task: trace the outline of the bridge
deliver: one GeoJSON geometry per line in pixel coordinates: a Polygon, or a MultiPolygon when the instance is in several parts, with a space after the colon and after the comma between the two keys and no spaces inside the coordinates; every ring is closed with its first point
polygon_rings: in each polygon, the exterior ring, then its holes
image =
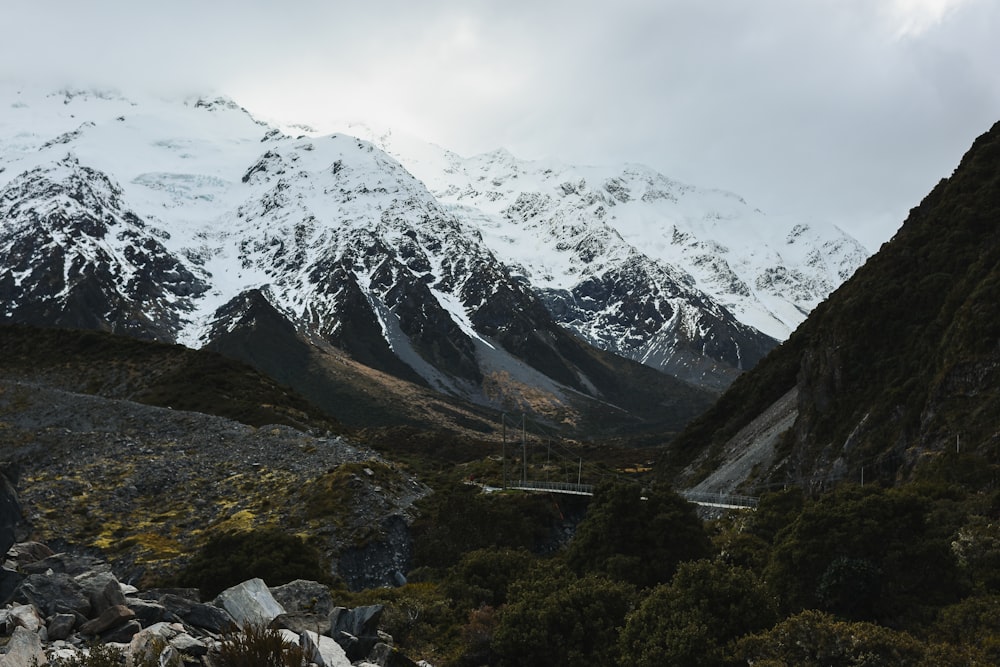
{"type": "MultiPolygon", "coordinates": [[[[508,474],[507,451],[508,447],[507,426],[508,417],[505,413],[502,417],[502,444],[501,457],[503,488],[532,492],[541,492],[587,496],[594,496],[595,484],[582,484],[584,465],[584,460],[550,441],[546,443],[544,466],[540,460],[530,467],[551,472],[553,458],[556,462],[559,474],[565,474],[568,479],[577,479],[576,483],[565,481],[537,481],[529,479],[529,451],[526,433],[526,417],[522,413],[520,421],[520,448],[522,452],[520,459],[520,480],[509,479],[508,474]]],[[[728,509],[756,509],[758,502],[758,497],[741,495],[687,491],[680,491],[680,495],[690,502],[701,506],[728,509]]],[[[598,475],[607,476],[607,471],[597,471],[598,475]]],[[[540,451],[536,458],[540,458],[540,451]]],[[[512,426],[517,426],[516,421],[512,426]]]]}
{"type": "MultiPolygon", "coordinates": [[[[702,506],[730,509],[756,509],[759,500],[757,497],[741,495],[705,492],[681,491],[680,495],[690,502],[702,506]]],[[[511,484],[506,488],[532,492],[543,492],[589,496],[593,496],[595,485],[587,484],[560,482],[520,480],[511,484]]]]}

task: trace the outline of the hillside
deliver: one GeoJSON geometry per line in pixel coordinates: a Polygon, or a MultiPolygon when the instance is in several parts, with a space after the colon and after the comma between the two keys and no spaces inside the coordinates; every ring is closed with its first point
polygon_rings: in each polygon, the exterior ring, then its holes
{"type": "MultiPolygon", "coordinates": [[[[790,392],[797,391],[793,425],[758,458],[760,465],[744,479],[729,481],[751,489],[788,482],[819,490],[842,481],[895,483],[923,470],[956,476],[973,485],[991,483],[1000,449],[1000,262],[1000,127],[999,123],[977,139],[950,178],[942,180],[910,214],[898,234],[823,303],[819,305],[794,334],[751,372],[739,378],[712,408],[690,425],[670,447],[660,472],[684,485],[696,484],[737,454],[727,443],[790,392]]],[[[762,444],[749,439],[743,449],[762,444]]]]}

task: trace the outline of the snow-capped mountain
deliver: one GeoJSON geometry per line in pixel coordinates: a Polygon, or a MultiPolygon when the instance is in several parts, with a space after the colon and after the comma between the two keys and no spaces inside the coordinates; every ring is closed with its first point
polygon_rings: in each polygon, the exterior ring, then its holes
{"type": "Polygon", "coordinates": [[[13,103],[3,111],[1,176],[0,291],[5,299],[3,321],[104,329],[195,346],[207,345],[253,361],[266,354],[282,370],[285,361],[274,348],[294,347],[303,340],[338,348],[373,369],[495,408],[524,409],[555,422],[572,421],[583,405],[606,405],[613,410],[640,385],[653,388],[646,400],[649,415],[669,414],[676,423],[707,404],[709,396],[681,382],[591,348],[558,325],[528,285],[515,277],[483,242],[394,159],[368,142],[348,136],[294,137],[257,121],[229,100],[133,101],[109,94],[64,93],[38,96],[12,93],[13,103]],[[261,341],[262,329],[281,334],[261,341]]]}
{"type": "Polygon", "coordinates": [[[778,340],[785,339],[815,306],[865,262],[868,252],[861,243],[834,225],[767,216],[730,192],[702,189],[679,183],[639,164],[608,168],[570,166],[551,161],[523,161],[502,150],[467,158],[404,135],[347,123],[344,130],[368,138],[396,157],[465,223],[479,230],[488,246],[516,273],[530,283],[559,322],[592,343],[673,374],[710,384],[713,377],[722,383],[752,365],[778,340]]]}
{"type": "Polygon", "coordinates": [[[743,210],[729,194],[707,196],[638,166],[612,171],[520,162],[502,150],[466,160],[440,149],[394,150],[402,163],[370,142],[344,134],[317,136],[291,134],[263,122],[227,99],[127,99],[117,94],[67,91],[51,94],[4,88],[0,104],[0,320],[102,329],[197,346],[209,345],[254,359],[246,341],[267,321],[283,320],[298,338],[336,347],[372,368],[495,408],[521,407],[565,421],[564,407],[581,400],[618,404],[638,388],[654,388],[650,411],[689,411],[708,399],[661,373],[646,372],[579,340],[717,390],[776,343],[739,317],[780,320],[781,306],[805,309],[835,285],[804,278],[844,264],[851,243],[815,248],[815,233],[804,227],[786,242],[811,261],[769,267],[784,289],[758,277],[748,285],[750,258],[773,253],[767,244],[730,250],[691,230],[699,226],[722,236],[729,221],[746,222],[717,202],[743,210]],[[759,296],[798,291],[796,305],[759,296]],[[755,299],[722,298],[747,292],[755,299]]]}

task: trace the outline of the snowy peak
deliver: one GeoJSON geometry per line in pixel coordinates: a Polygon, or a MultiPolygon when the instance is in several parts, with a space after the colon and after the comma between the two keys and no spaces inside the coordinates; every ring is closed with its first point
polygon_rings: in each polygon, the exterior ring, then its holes
{"type": "Polygon", "coordinates": [[[867,252],[861,244],[834,226],[771,217],[753,208],[735,194],[685,185],[638,164],[614,168],[564,166],[553,161],[519,161],[504,150],[463,158],[432,146],[398,141],[386,134],[388,148],[468,224],[478,229],[498,256],[542,290],[566,290],[639,254],[673,272],[679,282],[730,311],[741,322],[779,340],[785,338],[813,307],[867,259],[867,252]]]}
{"type": "Polygon", "coordinates": [[[206,290],[206,283],[166,249],[160,241],[169,235],[149,227],[123,203],[121,188],[101,172],[82,165],[71,156],[50,165],[38,167],[13,179],[0,192],[0,253],[7,259],[0,268],[0,290],[5,306],[4,319],[40,324],[55,323],[65,326],[106,329],[143,337],[174,340],[192,306],[192,300],[206,290]]]}

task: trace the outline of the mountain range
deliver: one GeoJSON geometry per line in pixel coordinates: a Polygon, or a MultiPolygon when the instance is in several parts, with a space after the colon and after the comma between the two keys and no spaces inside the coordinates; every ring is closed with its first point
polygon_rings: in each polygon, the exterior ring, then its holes
{"type": "Polygon", "coordinates": [[[365,423],[374,411],[400,421],[413,420],[415,396],[445,395],[470,415],[483,408],[528,412],[549,425],[580,430],[649,427],[676,431],[742,371],[753,366],[867,256],[862,246],[835,227],[771,220],[734,195],[685,186],[638,165],[607,169],[521,161],[502,150],[466,159],[434,146],[384,133],[370,141],[346,134],[321,135],[264,123],[228,99],[138,100],[107,92],[65,90],[53,93],[8,89],[0,116],[0,321],[108,331],[213,350],[250,362],[346,422],[365,423]]]}

